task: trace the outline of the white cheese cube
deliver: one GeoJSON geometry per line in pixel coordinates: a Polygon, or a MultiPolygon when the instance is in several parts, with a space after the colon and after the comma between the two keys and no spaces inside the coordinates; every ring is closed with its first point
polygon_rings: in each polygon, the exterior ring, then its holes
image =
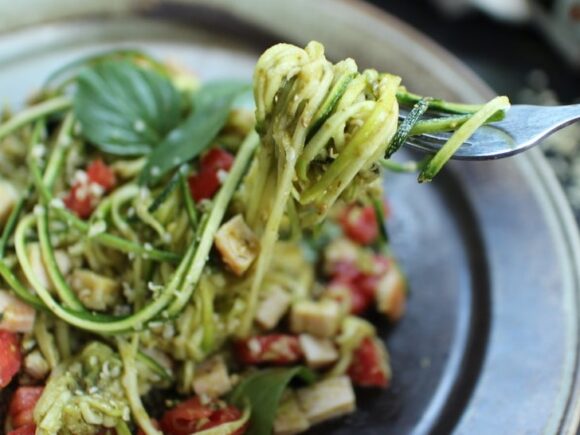
{"type": "Polygon", "coordinates": [[[405,279],[398,267],[392,266],[381,279],[378,284],[376,294],[377,309],[388,317],[391,321],[395,321],[401,318],[405,311],[406,299],[406,284],[405,279]]]}
{"type": "Polygon", "coordinates": [[[336,264],[340,262],[352,263],[356,263],[361,250],[360,246],[348,239],[344,238],[340,238],[331,242],[324,250],[324,267],[327,272],[331,272],[336,264]]]}
{"type": "Polygon", "coordinates": [[[353,412],[356,407],[355,397],[352,385],[349,377],[345,376],[331,378],[321,381],[311,386],[297,390],[297,394],[298,402],[301,408],[306,414],[307,418],[312,425],[330,419],[335,418],[353,412]]]}
{"type": "Polygon", "coordinates": [[[341,315],[341,308],[339,303],[333,300],[323,300],[318,302],[305,300],[297,302],[293,305],[290,318],[290,324],[292,332],[297,333],[308,333],[316,336],[325,338],[332,337],[337,334],[340,325],[341,315]]]}
{"type": "Polygon", "coordinates": [[[48,374],[50,370],[50,366],[39,350],[34,350],[25,357],[24,362],[24,371],[33,378],[37,380],[41,380],[45,378],[48,374]]]}
{"type": "Polygon", "coordinates": [[[18,202],[18,193],[12,184],[4,180],[0,180],[0,228],[2,228],[4,223],[5,223],[17,202],[18,202]]]}
{"type": "Polygon", "coordinates": [[[261,327],[267,330],[273,329],[279,322],[288,310],[291,302],[290,296],[279,286],[275,285],[270,288],[265,295],[264,299],[260,303],[256,312],[256,321],[261,327]]]}
{"type": "Polygon", "coordinates": [[[212,398],[216,398],[230,391],[232,387],[232,384],[223,357],[219,356],[214,356],[207,360],[197,367],[194,377],[193,384],[193,388],[196,393],[201,396],[206,396],[212,398]]]}
{"type": "Polygon", "coordinates": [[[273,431],[274,435],[294,435],[305,431],[311,426],[304,413],[300,408],[293,392],[289,391],[282,400],[277,410],[273,426],[273,431]]]}
{"type": "Polygon", "coordinates": [[[36,310],[13,295],[6,291],[0,289],[0,329],[4,329],[13,332],[27,333],[32,331],[34,325],[36,310]]]}
{"type": "Polygon", "coordinates": [[[224,262],[236,275],[241,276],[247,271],[258,254],[259,248],[259,242],[255,234],[248,226],[241,215],[237,215],[221,226],[214,238],[214,242],[216,247],[220,253],[224,262]]]}
{"type": "Polygon", "coordinates": [[[312,368],[318,368],[326,366],[338,360],[339,354],[333,342],[329,339],[319,338],[309,334],[301,334],[299,337],[300,344],[306,360],[307,365],[312,368]]]}
{"type": "Polygon", "coordinates": [[[74,271],[71,277],[71,286],[85,307],[94,310],[103,311],[115,305],[119,298],[121,291],[121,285],[112,279],[95,273],[89,270],[79,269],[74,271]]]}

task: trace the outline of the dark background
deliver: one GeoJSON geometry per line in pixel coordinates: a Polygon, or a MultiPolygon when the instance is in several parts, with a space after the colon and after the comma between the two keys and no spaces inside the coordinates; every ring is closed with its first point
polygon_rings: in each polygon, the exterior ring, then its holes
{"type": "MultiPolygon", "coordinates": [[[[533,24],[516,24],[498,21],[476,10],[457,17],[450,17],[437,8],[431,0],[369,0],[374,4],[413,26],[440,44],[469,66],[499,94],[507,95],[513,103],[550,105],[580,103],[580,66],[573,67],[533,24]]],[[[561,183],[580,226],[580,122],[545,140],[540,146],[561,183]]]]}
{"type": "Polygon", "coordinates": [[[474,69],[497,93],[508,95],[516,103],[523,88],[545,84],[556,93],[562,103],[578,102],[580,95],[580,73],[568,64],[533,25],[504,23],[498,22],[482,13],[474,11],[462,16],[453,18],[446,15],[431,2],[427,0],[371,0],[371,2],[412,25],[442,45],[474,69]],[[541,81],[547,83],[538,83],[537,71],[543,71],[541,81]]]}

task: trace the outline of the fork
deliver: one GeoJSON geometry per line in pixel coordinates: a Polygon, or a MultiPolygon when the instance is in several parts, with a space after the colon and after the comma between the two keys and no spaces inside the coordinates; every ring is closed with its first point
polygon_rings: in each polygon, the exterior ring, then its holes
{"type": "MultiPolygon", "coordinates": [[[[580,120],[580,104],[573,105],[555,106],[514,105],[508,110],[504,119],[498,122],[486,124],[478,129],[455,153],[452,158],[460,160],[488,160],[508,157],[526,150],[541,142],[541,140],[562,128],[580,120]]],[[[438,151],[452,134],[453,133],[428,133],[409,137],[404,146],[431,153],[438,151]]]]}

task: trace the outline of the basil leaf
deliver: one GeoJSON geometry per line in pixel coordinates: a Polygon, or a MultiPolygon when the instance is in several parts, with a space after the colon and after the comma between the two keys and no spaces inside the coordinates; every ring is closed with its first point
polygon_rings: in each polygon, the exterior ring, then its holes
{"type": "Polygon", "coordinates": [[[74,113],[81,125],[83,135],[93,144],[102,151],[118,155],[140,155],[148,153],[164,140],[167,134],[177,126],[181,117],[181,97],[170,80],[157,72],[140,67],[132,62],[121,60],[109,60],[85,69],[77,77],[77,88],[74,98],[74,113]]]}
{"type": "Polygon", "coordinates": [[[290,368],[280,368],[261,370],[252,374],[240,382],[231,394],[229,399],[232,403],[240,408],[249,405],[251,408],[250,425],[247,432],[253,435],[271,435],[273,424],[282,394],[287,387],[291,380],[297,377],[308,383],[314,382],[316,375],[308,368],[301,366],[290,368]]]}
{"type": "Polygon", "coordinates": [[[246,82],[230,81],[218,81],[205,84],[193,96],[193,110],[188,118],[168,135],[150,155],[147,164],[142,172],[140,182],[144,184],[151,184],[171,170],[196,157],[204,151],[213,141],[226,122],[234,101],[241,95],[251,89],[251,85],[246,82]]]}

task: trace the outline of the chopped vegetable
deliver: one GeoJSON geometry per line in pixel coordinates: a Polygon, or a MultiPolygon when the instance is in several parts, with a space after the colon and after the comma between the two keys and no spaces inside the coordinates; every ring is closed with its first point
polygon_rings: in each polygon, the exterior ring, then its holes
{"type": "Polygon", "coordinates": [[[17,388],[13,394],[9,406],[9,412],[11,424],[15,430],[24,426],[34,425],[33,413],[35,406],[43,392],[44,387],[38,387],[22,386],[17,388]]]}
{"type": "Polygon", "coordinates": [[[239,361],[245,364],[252,365],[260,365],[264,364],[277,365],[286,365],[295,363],[300,361],[303,355],[298,338],[292,335],[276,334],[257,336],[242,340],[238,340],[235,344],[236,355],[239,361]]]}
{"type": "MultiPolygon", "coordinates": [[[[166,412],[161,420],[160,425],[165,435],[188,435],[212,428],[215,428],[230,422],[241,420],[242,414],[239,409],[234,406],[225,404],[224,402],[213,402],[203,403],[198,396],[194,397],[181,403],[166,412]]],[[[230,434],[232,435],[243,435],[247,429],[243,426],[230,434]]]]}
{"type": "Polygon", "coordinates": [[[191,176],[188,181],[192,197],[198,202],[207,199],[211,199],[217,191],[223,182],[223,178],[231,168],[233,164],[234,158],[231,154],[226,151],[219,148],[213,148],[204,155],[201,160],[199,173],[191,176]]]}
{"type": "Polygon", "coordinates": [[[340,219],[341,225],[345,234],[352,240],[357,243],[364,245],[368,245],[371,244],[377,240],[379,233],[379,229],[374,210],[372,206],[365,206],[363,207],[354,205],[346,208],[343,212],[340,219]]]}
{"type": "Polygon", "coordinates": [[[22,360],[20,348],[20,340],[18,335],[12,332],[0,329],[0,388],[6,387],[11,381],[15,375],[19,372],[21,366],[22,360]]]}
{"type": "Polygon", "coordinates": [[[348,375],[355,385],[363,387],[375,387],[386,388],[388,385],[392,376],[387,352],[382,343],[377,338],[366,337],[355,351],[350,365],[348,369],[348,375]]]}
{"type": "Polygon", "coordinates": [[[36,425],[32,424],[24,426],[22,426],[16,429],[12,430],[7,433],[7,435],[35,435],[36,431],[36,425]]]}

